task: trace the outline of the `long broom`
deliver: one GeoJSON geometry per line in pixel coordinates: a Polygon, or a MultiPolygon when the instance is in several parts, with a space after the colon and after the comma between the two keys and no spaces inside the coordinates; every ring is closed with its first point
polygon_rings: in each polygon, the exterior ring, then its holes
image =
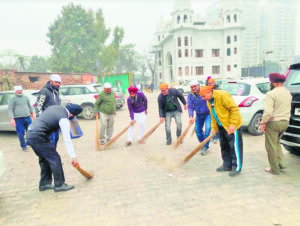
{"type": "Polygon", "coordinates": [[[174,146],[174,148],[177,148],[182,142],[184,138],[187,134],[189,130],[192,125],[193,124],[189,124],[188,126],[177,140],[174,146]]]}
{"type": "Polygon", "coordinates": [[[195,131],[195,125],[191,134],[191,137],[194,135],[195,131]]]}
{"type": "Polygon", "coordinates": [[[122,135],[132,126],[131,124],[129,125],[125,128],[119,133],[115,136],[107,143],[103,146],[103,149],[105,149],[111,145],[113,143],[122,135]]]}
{"type": "Polygon", "coordinates": [[[85,177],[88,179],[92,179],[93,175],[93,174],[88,172],[84,170],[83,170],[78,164],[75,168],[85,177]]]}
{"type": "Polygon", "coordinates": [[[159,121],[161,122],[158,123],[151,129],[141,138],[140,143],[144,142],[152,133],[153,135],[153,132],[164,122],[159,121]]]}
{"type": "Polygon", "coordinates": [[[202,147],[212,138],[212,135],[210,135],[195,148],[194,149],[190,154],[186,156],[181,165],[183,165],[187,163],[202,147]]]}
{"type": "Polygon", "coordinates": [[[101,150],[100,136],[99,132],[100,134],[99,129],[99,117],[97,113],[96,118],[96,138],[95,136],[96,140],[96,146],[97,150],[101,150]]]}

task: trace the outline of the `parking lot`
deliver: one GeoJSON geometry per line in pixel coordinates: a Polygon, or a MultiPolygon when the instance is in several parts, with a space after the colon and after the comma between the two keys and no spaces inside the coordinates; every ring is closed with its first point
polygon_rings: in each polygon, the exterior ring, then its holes
{"type": "MultiPolygon", "coordinates": [[[[129,147],[125,146],[127,134],[122,136],[119,140],[106,150],[97,152],[95,142],[95,120],[84,120],[79,120],[84,136],[74,141],[75,149],[81,167],[94,173],[94,178],[88,181],[72,167],[70,158],[66,152],[61,138],[58,145],[58,151],[61,155],[66,179],[66,183],[75,185],[75,189],[67,192],[57,193],[50,191],[39,192],[38,187],[40,170],[37,157],[30,148],[28,152],[22,152],[19,146],[16,133],[0,132],[0,147],[4,154],[6,165],[6,172],[0,183],[0,225],[228,225],[300,225],[300,157],[296,156],[284,151],[287,161],[287,168],[278,176],[265,173],[264,168],[268,166],[267,155],[264,146],[264,136],[252,136],[245,132],[243,137],[244,141],[244,161],[242,173],[236,177],[229,177],[227,173],[219,173],[214,170],[222,164],[219,144],[211,144],[209,153],[206,157],[198,154],[193,158],[182,168],[176,167],[198,144],[196,137],[189,132],[182,145],[176,150],[171,146],[166,146],[164,126],[160,126],[156,132],[143,144],[135,143],[129,147]]],[[[158,113],[157,98],[158,93],[148,94],[149,106],[147,122],[147,131],[159,121],[158,113]]],[[[129,114],[126,106],[116,113],[114,134],[118,133],[129,124],[129,114]]],[[[188,117],[186,110],[182,115],[183,129],[187,127],[188,117]]],[[[172,120],[172,135],[175,140],[175,124],[172,120]]]]}

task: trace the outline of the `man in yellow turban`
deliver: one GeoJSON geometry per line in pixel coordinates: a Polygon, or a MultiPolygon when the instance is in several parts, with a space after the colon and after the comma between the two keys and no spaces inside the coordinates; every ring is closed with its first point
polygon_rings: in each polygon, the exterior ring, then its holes
{"type": "Polygon", "coordinates": [[[220,139],[220,143],[221,151],[223,162],[222,166],[216,169],[218,173],[219,172],[230,171],[228,176],[233,176],[237,175],[241,172],[243,159],[243,144],[241,127],[242,123],[242,120],[239,108],[235,102],[232,97],[228,92],[221,90],[216,90],[211,86],[205,86],[200,88],[200,96],[207,101],[207,105],[210,111],[211,115],[212,123],[211,130],[211,134],[214,135],[219,131],[220,139]]]}

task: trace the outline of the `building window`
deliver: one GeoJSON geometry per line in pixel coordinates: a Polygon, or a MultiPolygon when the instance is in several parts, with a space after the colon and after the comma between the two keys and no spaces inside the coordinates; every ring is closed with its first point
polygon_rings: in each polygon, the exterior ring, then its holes
{"type": "Polygon", "coordinates": [[[229,65],[227,65],[227,71],[231,71],[231,66],[229,65]]]}
{"type": "Polygon", "coordinates": [[[38,81],[39,79],[39,77],[29,77],[30,82],[34,82],[33,83],[38,81]]]}
{"type": "Polygon", "coordinates": [[[185,76],[188,76],[189,74],[189,67],[185,67],[185,76]]]}
{"type": "Polygon", "coordinates": [[[195,52],[195,56],[196,58],[203,57],[203,49],[196,49],[195,52]]]}
{"type": "Polygon", "coordinates": [[[159,60],[159,66],[161,66],[161,60],[159,60]]]}
{"type": "Polygon", "coordinates": [[[234,64],[234,68],[237,68],[237,64],[234,64]]]}
{"type": "Polygon", "coordinates": [[[184,15],[184,23],[187,23],[187,15],[184,15]]]}
{"type": "Polygon", "coordinates": [[[178,47],[181,47],[181,39],[182,38],[178,37],[178,47]]]}
{"type": "Polygon", "coordinates": [[[220,74],[220,66],[212,66],[212,74],[220,74]]]}
{"type": "Polygon", "coordinates": [[[181,58],[181,50],[178,50],[178,57],[181,58]]]}
{"type": "Polygon", "coordinates": [[[226,15],[228,16],[226,18],[228,23],[230,23],[230,15],[226,15]]]}
{"type": "Polygon", "coordinates": [[[231,43],[231,39],[230,36],[227,36],[227,44],[230,44],[231,43]]]}
{"type": "Polygon", "coordinates": [[[237,39],[237,35],[234,35],[234,40],[236,43],[237,39]]]}
{"type": "Polygon", "coordinates": [[[179,67],[178,70],[178,75],[181,76],[182,76],[182,67],[179,67]]]}
{"type": "Polygon", "coordinates": [[[203,75],[204,73],[203,66],[200,66],[196,67],[196,75],[203,75]]]}
{"type": "Polygon", "coordinates": [[[237,15],[235,13],[234,18],[234,22],[237,22],[237,15]]]}
{"type": "Polygon", "coordinates": [[[237,54],[237,48],[235,46],[234,50],[234,54],[237,54]]]}
{"type": "Polygon", "coordinates": [[[181,23],[180,22],[180,16],[177,16],[177,24],[181,23]]]}
{"type": "Polygon", "coordinates": [[[184,42],[186,47],[187,45],[188,47],[188,37],[185,37],[184,42]]]}
{"type": "Polygon", "coordinates": [[[219,50],[219,49],[212,49],[212,57],[219,57],[219,53],[220,55],[219,50]]]}
{"type": "Polygon", "coordinates": [[[185,57],[188,57],[188,49],[185,49],[185,57]]]}
{"type": "Polygon", "coordinates": [[[159,76],[159,78],[162,79],[162,73],[160,71],[159,76]]]}
{"type": "Polygon", "coordinates": [[[227,56],[231,56],[231,52],[230,48],[227,48],[227,56]]]}

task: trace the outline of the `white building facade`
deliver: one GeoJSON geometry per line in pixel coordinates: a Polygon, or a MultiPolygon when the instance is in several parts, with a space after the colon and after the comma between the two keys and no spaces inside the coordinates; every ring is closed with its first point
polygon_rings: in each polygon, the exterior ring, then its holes
{"type": "Polygon", "coordinates": [[[168,22],[161,22],[158,26],[155,35],[155,41],[154,48],[156,63],[156,71],[159,82],[176,83],[186,80],[202,80],[210,76],[214,78],[235,78],[241,76],[241,53],[242,33],[243,29],[241,17],[242,12],[237,6],[233,8],[225,8],[216,22],[208,24],[197,19],[198,15],[194,15],[191,6],[190,0],[174,0],[174,9],[172,13],[172,20],[168,22]]]}

